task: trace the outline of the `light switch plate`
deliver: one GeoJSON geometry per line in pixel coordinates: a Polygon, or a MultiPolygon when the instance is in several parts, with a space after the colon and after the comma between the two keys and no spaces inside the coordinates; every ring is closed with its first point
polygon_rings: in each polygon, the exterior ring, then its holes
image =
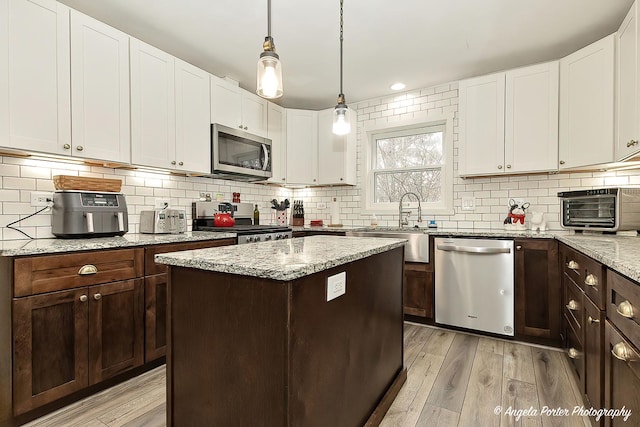
{"type": "Polygon", "coordinates": [[[331,276],[327,278],[327,301],[330,301],[346,293],[346,272],[342,272],[335,275],[331,276]]]}
{"type": "Polygon", "coordinates": [[[474,211],[476,203],[475,202],[475,197],[470,196],[472,197],[462,197],[462,210],[469,211],[474,211]]]}

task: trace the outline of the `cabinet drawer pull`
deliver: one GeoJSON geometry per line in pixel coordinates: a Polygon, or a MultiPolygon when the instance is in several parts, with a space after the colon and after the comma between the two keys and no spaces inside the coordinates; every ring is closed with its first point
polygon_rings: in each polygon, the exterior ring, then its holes
{"type": "Polygon", "coordinates": [[[95,274],[99,271],[98,270],[96,266],[91,264],[89,264],[81,267],[78,272],[78,275],[90,275],[95,274]]]}
{"type": "Polygon", "coordinates": [[[79,300],[82,302],[86,302],[88,299],[87,295],[84,295],[84,294],[80,296],[79,300]]]}
{"type": "Polygon", "coordinates": [[[634,351],[627,346],[624,342],[619,342],[612,347],[611,353],[613,356],[622,361],[627,362],[634,361],[638,360],[636,355],[634,351]]]}
{"type": "Polygon", "coordinates": [[[95,295],[94,293],[93,299],[97,301],[101,299],[101,297],[102,297],[100,293],[96,293],[95,295]]]}
{"type": "Polygon", "coordinates": [[[574,348],[569,348],[567,352],[568,356],[572,359],[576,359],[579,358],[580,354],[580,352],[574,348]]]}
{"type": "Polygon", "coordinates": [[[566,306],[567,309],[574,311],[578,309],[578,303],[574,300],[570,300],[566,306]]]}
{"type": "Polygon", "coordinates": [[[571,260],[567,263],[567,267],[570,269],[575,271],[575,270],[579,269],[579,265],[576,261],[572,260],[571,260]]]}
{"type": "Polygon", "coordinates": [[[600,320],[599,319],[595,319],[590,316],[589,315],[587,319],[589,324],[598,323],[600,323],[600,320]]]}
{"type": "Polygon", "coordinates": [[[632,319],[634,316],[634,308],[632,304],[627,300],[625,300],[618,305],[616,309],[617,313],[626,318],[632,319]]]}
{"type": "Polygon", "coordinates": [[[638,141],[636,140],[631,140],[625,145],[629,148],[630,147],[638,144],[638,141]]]}
{"type": "Polygon", "coordinates": [[[587,286],[596,287],[598,283],[598,280],[596,276],[592,274],[588,274],[586,277],[584,282],[587,286]]]}

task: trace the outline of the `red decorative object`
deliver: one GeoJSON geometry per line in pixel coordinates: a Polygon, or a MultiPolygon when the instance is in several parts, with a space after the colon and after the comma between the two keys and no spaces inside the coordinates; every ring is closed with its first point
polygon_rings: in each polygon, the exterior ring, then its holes
{"type": "Polygon", "coordinates": [[[231,227],[235,225],[235,219],[228,213],[218,213],[214,214],[214,226],[217,227],[231,227]]]}

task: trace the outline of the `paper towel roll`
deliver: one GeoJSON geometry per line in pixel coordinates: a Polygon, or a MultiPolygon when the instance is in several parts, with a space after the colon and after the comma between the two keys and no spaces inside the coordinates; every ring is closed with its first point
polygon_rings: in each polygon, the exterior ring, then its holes
{"type": "Polygon", "coordinates": [[[331,219],[330,223],[333,224],[339,224],[341,223],[340,218],[340,207],[339,203],[336,198],[333,198],[333,201],[331,205],[331,219]]]}

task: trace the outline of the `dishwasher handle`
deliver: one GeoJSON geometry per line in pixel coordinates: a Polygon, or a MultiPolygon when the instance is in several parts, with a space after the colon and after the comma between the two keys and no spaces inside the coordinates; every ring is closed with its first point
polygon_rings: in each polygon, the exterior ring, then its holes
{"type": "Polygon", "coordinates": [[[438,251],[439,250],[454,252],[472,253],[479,254],[490,254],[511,253],[511,248],[482,247],[478,246],[469,246],[447,245],[441,244],[437,246],[438,251]]]}

